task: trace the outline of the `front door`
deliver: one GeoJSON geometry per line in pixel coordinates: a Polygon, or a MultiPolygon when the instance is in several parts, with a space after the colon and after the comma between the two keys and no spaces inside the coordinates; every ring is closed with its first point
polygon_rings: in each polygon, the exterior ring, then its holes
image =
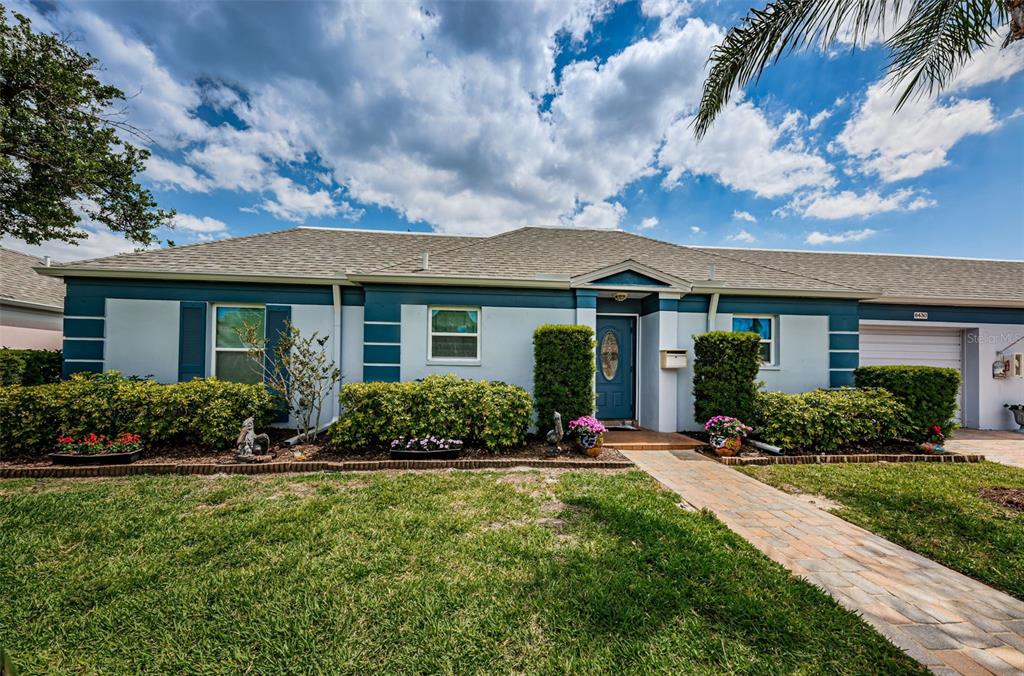
{"type": "Polygon", "coordinates": [[[633,420],[635,411],[635,317],[598,315],[596,324],[597,330],[596,371],[596,398],[597,418],[605,420],[633,420]]]}

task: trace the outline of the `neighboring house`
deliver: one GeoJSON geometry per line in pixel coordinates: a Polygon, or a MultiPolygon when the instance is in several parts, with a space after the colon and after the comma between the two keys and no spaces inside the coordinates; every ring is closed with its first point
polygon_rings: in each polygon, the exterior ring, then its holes
{"type": "MultiPolygon", "coordinates": [[[[450,372],[465,377],[502,380],[532,389],[532,333],[542,323],[577,323],[594,327],[598,338],[597,413],[603,419],[636,419],[643,427],[665,431],[694,429],[691,356],[682,368],[663,368],[662,350],[692,350],[692,336],[709,330],[754,330],[762,335],[764,363],[760,376],[767,388],[792,392],[853,384],[853,369],[860,364],[897,363],[949,365],[963,372],[962,419],[970,427],[1011,428],[1012,420],[1003,403],[1024,401],[1024,379],[991,375],[998,352],[1024,333],[1024,262],[861,254],[835,254],[678,246],[615,230],[524,228],[486,238],[322,228],[298,228],[253,236],[41,268],[41,273],[65,278],[65,374],[112,369],[169,382],[204,376],[244,379],[253,375],[231,327],[242,321],[263,322],[269,338],[288,320],[304,331],[330,336],[329,349],[338,356],[346,381],[397,381],[450,372]]],[[[679,364],[678,354],[666,353],[667,365],[679,364]]]]}
{"type": "Polygon", "coordinates": [[[60,280],[38,274],[34,268],[48,265],[48,260],[0,247],[0,347],[59,350],[62,346],[62,325],[64,286],[60,280]]]}

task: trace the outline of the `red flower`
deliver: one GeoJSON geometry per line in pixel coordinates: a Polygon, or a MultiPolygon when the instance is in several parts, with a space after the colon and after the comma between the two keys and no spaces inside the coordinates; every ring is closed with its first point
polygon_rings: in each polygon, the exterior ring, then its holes
{"type": "Polygon", "coordinates": [[[65,445],[72,444],[76,441],[73,436],[64,435],[66,436],[60,436],[57,440],[59,444],[65,445]]]}

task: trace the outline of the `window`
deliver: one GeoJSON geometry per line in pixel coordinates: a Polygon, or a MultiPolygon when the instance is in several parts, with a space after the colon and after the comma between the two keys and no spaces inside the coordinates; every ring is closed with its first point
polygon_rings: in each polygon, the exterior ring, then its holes
{"type": "Polygon", "coordinates": [[[428,310],[430,318],[428,356],[429,360],[440,360],[474,362],[479,360],[479,344],[480,338],[479,309],[433,307],[428,310]]]}
{"type": "Polygon", "coordinates": [[[256,327],[258,335],[265,335],[265,308],[261,306],[215,306],[214,337],[214,365],[213,372],[216,377],[226,380],[243,383],[257,383],[262,381],[262,370],[248,353],[237,332],[246,324],[256,327]]]}
{"type": "Polygon", "coordinates": [[[775,344],[776,340],[775,329],[775,317],[767,316],[734,316],[732,323],[732,330],[738,332],[752,332],[760,335],[761,362],[766,365],[772,365],[776,364],[775,355],[775,344]]]}

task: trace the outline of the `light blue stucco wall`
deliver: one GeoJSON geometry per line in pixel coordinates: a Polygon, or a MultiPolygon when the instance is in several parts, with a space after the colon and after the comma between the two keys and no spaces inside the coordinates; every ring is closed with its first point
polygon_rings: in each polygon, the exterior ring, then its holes
{"type": "Polygon", "coordinates": [[[150,377],[162,383],[172,383],[178,381],[178,360],[180,308],[180,301],[108,298],[106,302],[106,335],[104,370],[118,370],[125,376],[150,377]]]}
{"type": "Polygon", "coordinates": [[[533,393],[533,331],[542,324],[572,324],[576,322],[576,310],[559,308],[526,308],[482,306],[480,313],[480,364],[468,365],[442,361],[431,362],[427,359],[428,329],[428,305],[400,305],[401,326],[400,375],[401,380],[413,380],[432,374],[454,374],[463,378],[498,380],[523,387],[533,393]]]}

